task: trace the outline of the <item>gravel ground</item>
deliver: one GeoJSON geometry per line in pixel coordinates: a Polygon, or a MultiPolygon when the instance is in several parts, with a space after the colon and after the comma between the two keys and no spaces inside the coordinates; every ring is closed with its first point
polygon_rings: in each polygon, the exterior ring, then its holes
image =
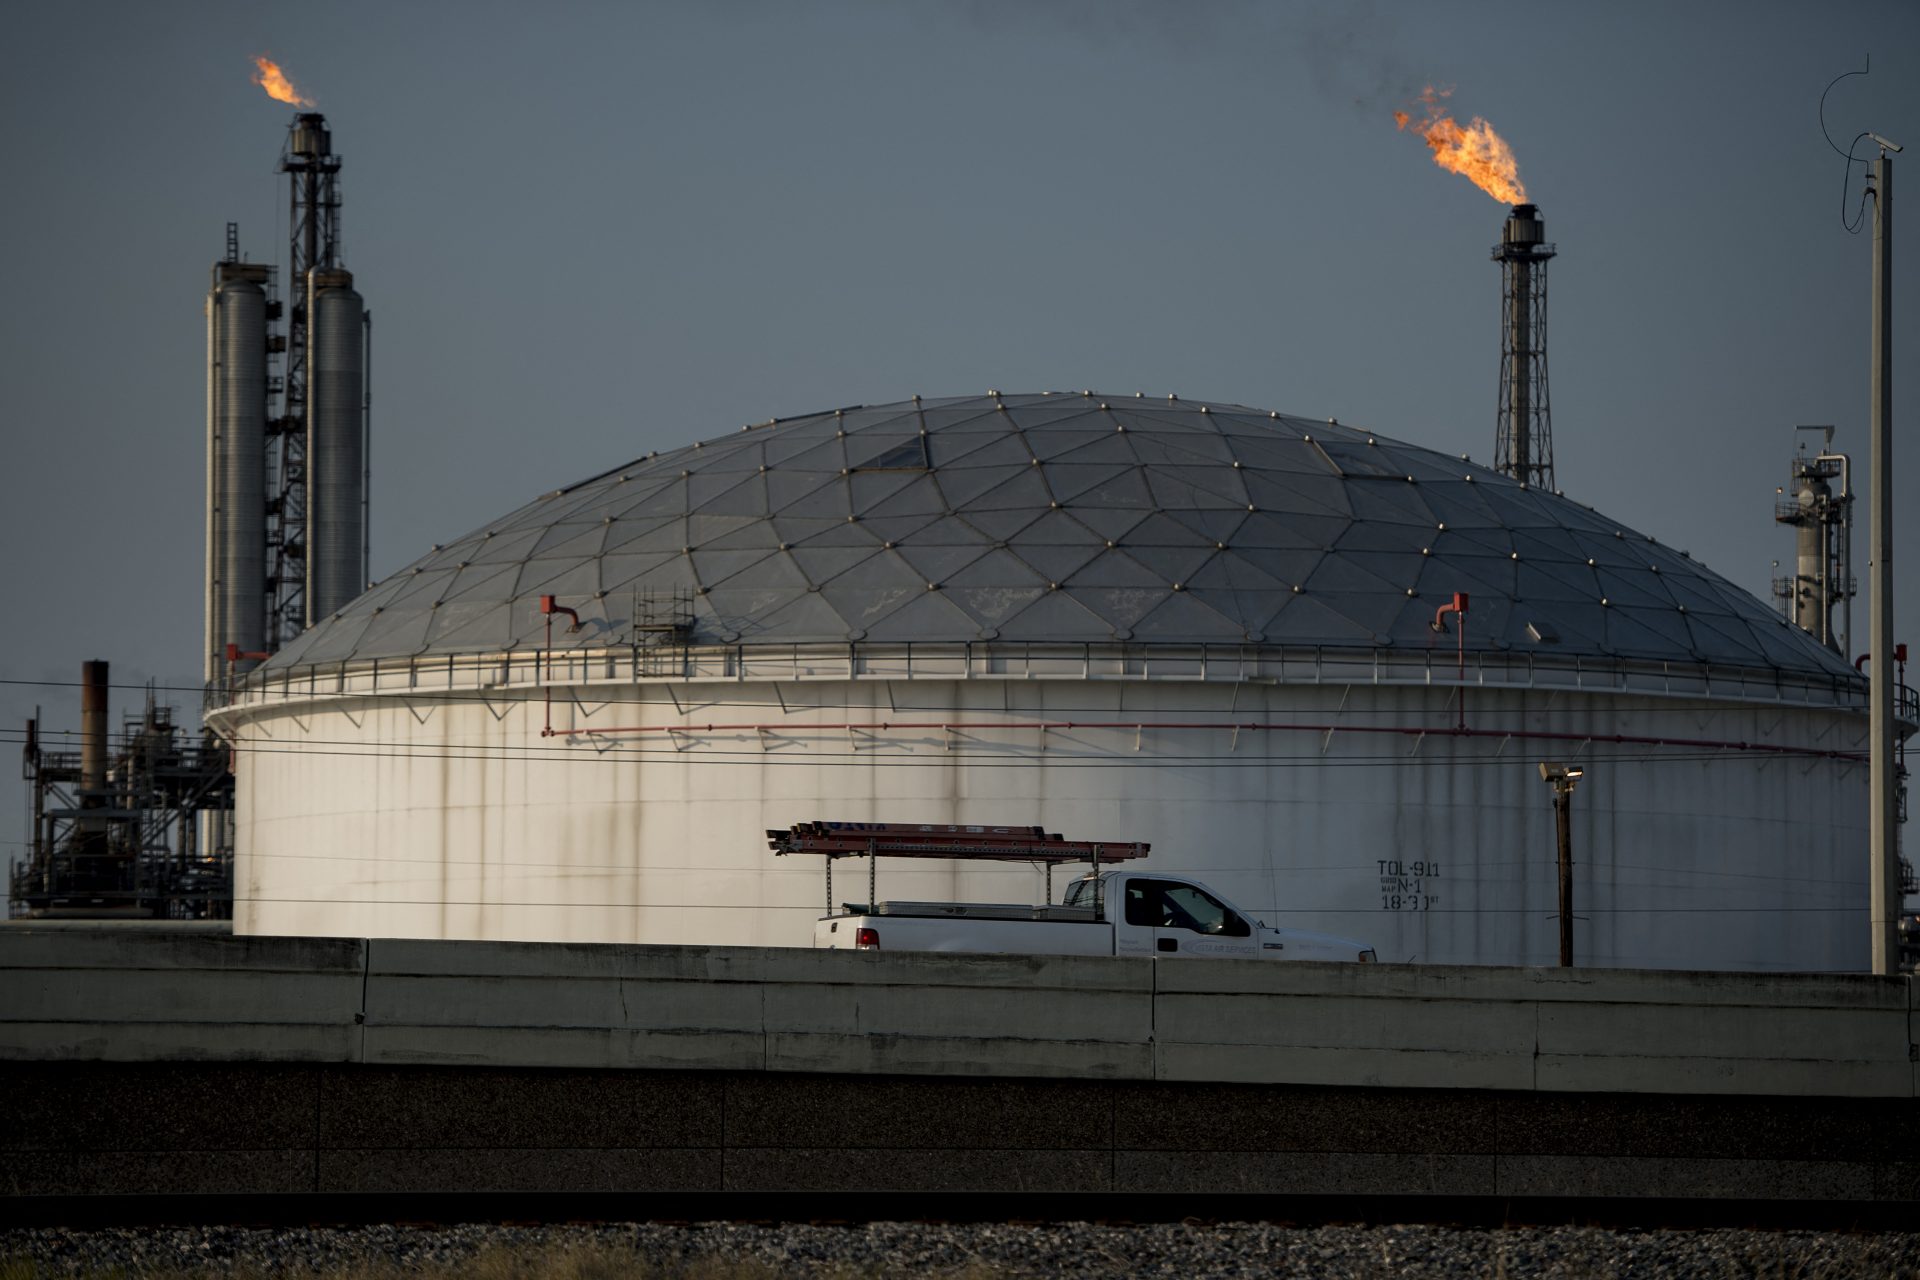
{"type": "Polygon", "coordinates": [[[465,1226],[260,1229],[221,1227],[72,1230],[40,1228],[0,1231],[0,1280],[45,1276],[332,1276],[366,1278],[425,1275],[500,1280],[541,1277],[586,1280],[631,1276],[709,1280],[765,1280],[772,1277],[922,1277],[1182,1277],[1521,1277],[1899,1277],[1920,1278],[1920,1231],[1867,1234],[1734,1230],[1610,1230],[1576,1227],[1465,1229],[1425,1226],[1333,1226],[1294,1228],[1249,1223],[1145,1226],[967,1224],[951,1225],[895,1222],[859,1225],[643,1224],[559,1227],[465,1226]]]}

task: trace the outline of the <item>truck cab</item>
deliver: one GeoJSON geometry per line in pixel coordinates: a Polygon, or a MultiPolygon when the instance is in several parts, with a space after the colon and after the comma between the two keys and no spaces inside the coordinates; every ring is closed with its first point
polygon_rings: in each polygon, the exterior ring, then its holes
{"type": "Polygon", "coordinates": [[[1370,947],[1352,940],[1310,931],[1272,928],[1240,910],[1197,881],[1174,875],[1116,871],[1082,877],[1068,886],[1063,906],[1094,908],[1095,917],[1112,921],[1115,955],[1309,959],[1371,962],[1377,957],[1370,947]]]}

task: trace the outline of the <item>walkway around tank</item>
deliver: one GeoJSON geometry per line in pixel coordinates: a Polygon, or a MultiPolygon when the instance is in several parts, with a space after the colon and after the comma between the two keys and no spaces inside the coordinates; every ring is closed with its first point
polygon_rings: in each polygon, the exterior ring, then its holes
{"type": "Polygon", "coordinates": [[[1192,1192],[1464,1197],[1661,1197],[1692,1201],[1920,1203],[1920,985],[1914,978],[1272,963],[257,937],[38,929],[0,929],[0,1167],[13,1197],[276,1193],[825,1191],[1192,1192]]]}

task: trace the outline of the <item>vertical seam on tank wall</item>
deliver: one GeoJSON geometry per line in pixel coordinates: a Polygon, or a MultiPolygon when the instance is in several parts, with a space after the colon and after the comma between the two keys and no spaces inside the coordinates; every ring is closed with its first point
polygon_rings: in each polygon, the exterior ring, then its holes
{"type": "Polygon", "coordinates": [[[366,1063],[366,1035],[368,996],[372,955],[373,939],[363,939],[362,983],[356,1019],[359,1041],[356,1061],[362,1064],[366,1063]]]}

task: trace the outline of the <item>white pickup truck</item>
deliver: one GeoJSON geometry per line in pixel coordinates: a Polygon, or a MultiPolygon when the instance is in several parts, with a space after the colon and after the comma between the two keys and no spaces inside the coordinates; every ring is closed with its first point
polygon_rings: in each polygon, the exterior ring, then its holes
{"type": "Polygon", "coordinates": [[[1199,881],[1180,876],[1111,870],[1072,881],[1061,905],[1041,905],[890,901],[853,907],[818,919],[814,934],[815,948],[942,952],[1249,958],[1359,962],[1375,962],[1375,949],[1362,942],[1321,933],[1271,928],[1232,905],[1199,881]]]}

